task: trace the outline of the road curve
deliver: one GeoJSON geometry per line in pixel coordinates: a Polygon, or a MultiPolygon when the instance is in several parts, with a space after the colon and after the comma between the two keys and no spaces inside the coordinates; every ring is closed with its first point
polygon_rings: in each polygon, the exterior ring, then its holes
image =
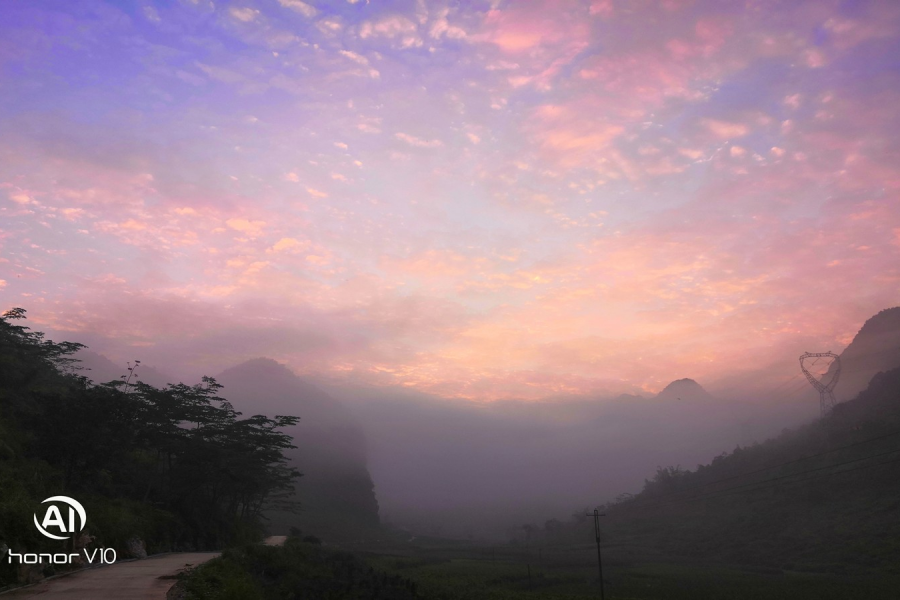
{"type": "Polygon", "coordinates": [[[119,563],[108,566],[80,571],[63,577],[56,578],[19,590],[12,591],[2,595],[3,600],[10,598],[40,597],[55,600],[96,600],[100,599],[121,600],[165,600],[167,590],[176,582],[172,577],[188,566],[196,566],[219,555],[215,552],[200,552],[196,553],[175,553],[139,560],[119,563]]]}
{"type": "Polygon", "coordinates": [[[283,546],[288,536],[270,536],[265,539],[263,543],[269,546],[283,546]]]}

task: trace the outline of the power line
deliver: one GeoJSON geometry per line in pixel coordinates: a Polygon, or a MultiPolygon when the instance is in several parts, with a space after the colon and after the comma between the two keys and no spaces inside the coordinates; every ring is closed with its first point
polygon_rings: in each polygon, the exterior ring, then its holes
{"type": "Polygon", "coordinates": [[[775,392],[780,388],[785,386],[791,383],[795,379],[801,376],[803,374],[795,374],[795,375],[784,381],[776,386],[770,390],[767,394],[771,394],[775,392]]]}
{"type": "MultiPolygon", "coordinates": [[[[820,457],[829,454],[856,447],[892,437],[900,435],[900,430],[890,433],[853,443],[823,451],[818,453],[747,472],[704,483],[702,483],[675,491],[674,494],[679,494],[742,478],[790,465],[820,457]]],[[[645,502],[649,504],[655,502],[649,499],[645,502]]]]}
{"type": "MultiPolygon", "coordinates": [[[[717,495],[728,495],[737,493],[738,488],[750,486],[758,486],[754,491],[775,487],[774,485],[764,485],[772,482],[776,482],[780,479],[785,479],[818,471],[822,469],[811,470],[762,481],[755,484],[747,484],[747,486],[736,486],[736,487],[700,495],[691,498],[663,503],[663,505],[668,504],[676,504],[717,495]]],[[[811,479],[819,476],[828,475],[838,475],[855,471],[896,463],[900,463],[900,458],[899,458],[868,465],[864,465],[831,473],[814,475],[805,479],[811,479]]],[[[857,460],[865,460],[882,456],[900,451],[897,450],[857,460]]],[[[847,463],[836,464],[821,468],[833,468],[847,463]]]]}
{"type": "MultiPolygon", "coordinates": [[[[762,481],[745,484],[724,489],[696,495],[686,498],[671,500],[659,500],[653,503],[648,503],[648,506],[662,506],[681,503],[718,495],[724,495],[734,491],[756,486],[768,487],[767,484],[799,476],[817,472],[863,461],[881,457],[900,452],[900,448],[885,452],[842,462],[833,465],[829,465],[763,480],[762,481]]],[[[833,474],[838,474],[848,472],[885,464],[891,464],[895,462],[900,462],[900,458],[882,463],[847,469],[833,474]]]]}
{"type": "Polygon", "coordinates": [[[785,400],[795,395],[806,388],[808,384],[806,381],[799,381],[800,385],[794,386],[790,391],[783,394],[774,398],[776,400],[785,400]]]}
{"type": "MultiPolygon", "coordinates": [[[[713,496],[740,489],[757,486],[763,486],[770,483],[811,473],[815,473],[851,464],[882,457],[900,452],[900,448],[869,456],[854,459],[831,465],[827,465],[807,470],[766,479],[762,481],[735,486],[724,490],[718,490],[695,496],[683,500],[691,500],[696,498],[713,496]]],[[[856,469],[847,469],[838,473],[851,471],[856,469]]]]}
{"type": "MultiPolygon", "coordinates": [[[[766,397],[770,399],[781,400],[794,395],[799,391],[805,388],[808,384],[804,381],[800,381],[799,383],[803,385],[796,385],[798,382],[792,382],[795,384],[793,386],[789,386],[778,395],[770,395],[766,397]]],[[[800,377],[803,375],[801,373],[796,377],[800,377]]]]}

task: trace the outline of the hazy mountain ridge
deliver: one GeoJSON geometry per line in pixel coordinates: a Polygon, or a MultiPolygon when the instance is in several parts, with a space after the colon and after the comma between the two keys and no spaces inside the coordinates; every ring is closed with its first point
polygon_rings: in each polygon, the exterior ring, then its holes
{"type": "MultiPolygon", "coordinates": [[[[87,349],[80,349],[75,356],[80,362],[80,369],[75,371],[76,375],[85,376],[95,384],[99,384],[122,380],[128,376],[128,363],[117,364],[105,356],[87,349]]],[[[140,381],[156,387],[164,387],[170,383],[175,383],[174,378],[153,367],[142,363],[136,367],[130,383],[140,381]]],[[[135,368],[135,361],[131,361],[131,365],[135,368]]]]}
{"type": "Polygon", "coordinates": [[[299,424],[285,431],[294,437],[296,448],[287,453],[292,462],[303,474],[296,487],[298,499],[302,508],[300,514],[270,513],[272,530],[286,531],[290,526],[330,538],[347,536],[355,526],[373,527],[379,522],[378,505],[371,476],[368,472],[366,442],[362,429],[340,402],[322,390],[299,377],[284,365],[271,359],[261,358],[248,361],[227,369],[215,378],[224,386],[221,395],[229,400],[236,409],[246,414],[264,413],[300,416],[299,424]]]}

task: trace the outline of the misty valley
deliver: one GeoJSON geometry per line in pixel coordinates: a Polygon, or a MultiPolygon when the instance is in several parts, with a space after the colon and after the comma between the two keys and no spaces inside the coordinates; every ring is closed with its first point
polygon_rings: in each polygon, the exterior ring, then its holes
{"type": "MultiPolygon", "coordinates": [[[[580,398],[521,404],[458,405],[382,389],[374,396],[335,387],[330,393],[271,359],[251,359],[194,386],[166,383],[167,375],[138,361],[126,370],[74,342],[55,343],[25,326],[25,310],[8,311],[2,319],[2,439],[0,527],[3,554],[111,550],[124,559],[174,551],[217,550],[223,555],[182,574],[170,598],[591,598],[600,594],[599,568],[603,569],[603,594],[613,598],[892,598],[900,579],[900,308],[891,308],[871,317],[839,356],[845,388],[835,387],[838,403],[819,416],[815,390],[803,376],[785,381],[772,397],[726,405],[690,378],[674,381],[654,397],[580,398]],[[28,523],[41,499],[61,490],[80,499],[90,516],[80,541],[43,539],[28,523]],[[752,440],[748,423],[768,423],[752,440]],[[265,536],[280,536],[281,544],[259,544],[265,536]]],[[[45,560],[29,565],[4,560],[0,572],[8,589],[82,567],[45,560]]],[[[820,378],[835,367],[820,367],[820,378]]]]}

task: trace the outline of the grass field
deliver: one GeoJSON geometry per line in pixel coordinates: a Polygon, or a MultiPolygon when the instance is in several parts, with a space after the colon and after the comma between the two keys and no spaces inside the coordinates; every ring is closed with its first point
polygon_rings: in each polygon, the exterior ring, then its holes
{"type": "MultiPolygon", "coordinates": [[[[308,543],[290,537],[283,547],[251,545],[226,551],[223,556],[193,570],[181,583],[185,598],[227,600],[271,600],[292,599],[325,600],[360,599],[397,600],[574,600],[600,597],[596,547],[590,543],[491,546],[434,539],[405,544],[396,540],[353,551],[308,543]]],[[[666,600],[897,600],[900,581],[898,574],[859,570],[839,574],[833,571],[803,572],[756,566],[741,566],[659,554],[651,547],[620,544],[603,547],[605,599],[666,600]]]]}
{"type": "MultiPolygon", "coordinates": [[[[444,547],[422,547],[395,555],[371,553],[366,555],[366,561],[374,567],[415,581],[422,597],[438,600],[506,600],[522,598],[538,600],[590,598],[600,598],[600,589],[595,545],[584,545],[532,548],[464,546],[444,547]]],[[[836,575],[832,573],[795,572],[771,568],[713,564],[637,552],[634,548],[613,547],[604,549],[604,583],[606,599],[738,600],[867,599],[897,599],[900,588],[900,576],[860,572],[850,575],[836,575]]]]}

